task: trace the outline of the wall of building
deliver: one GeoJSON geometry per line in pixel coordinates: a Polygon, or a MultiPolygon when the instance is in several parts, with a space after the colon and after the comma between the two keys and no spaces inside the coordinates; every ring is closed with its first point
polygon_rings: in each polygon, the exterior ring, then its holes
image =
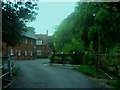
{"type": "MultiPolygon", "coordinates": [[[[47,57],[51,54],[52,50],[49,46],[49,39],[48,32],[45,34],[37,34],[36,37],[33,37],[38,39],[34,39],[27,36],[31,36],[28,32],[28,35],[23,37],[23,41],[20,42],[22,43],[14,47],[10,47],[9,45],[8,50],[9,55],[14,55],[14,59],[17,60],[26,60],[31,59],[31,60],[36,58],[37,57],[47,57]],[[42,41],[41,44],[37,44],[36,41],[36,40],[40,40],[42,41]],[[36,51],[40,51],[39,53],[36,51]]],[[[7,50],[6,43],[2,43],[2,56],[7,56],[7,50]]]]}
{"type": "Polygon", "coordinates": [[[48,57],[52,51],[49,46],[48,40],[49,36],[48,38],[48,32],[45,34],[36,34],[37,41],[39,41],[43,42],[38,44],[37,42],[36,45],[36,49],[37,57],[48,57]],[[40,51],[42,52],[37,52],[40,51]],[[40,53],[40,54],[39,55],[39,53],[40,53]]]}
{"type": "Polygon", "coordinates": [[[37,53],[37,57],[47,57],[46,50],[46,46],[44,45],[39,45],[41,46],[37,45],[36,48],[36,53],[37,51],[36,55],[37,53]]]}
{"type": "MultiPolygon", "coordinates": [[[[31,38],[25,37],[24,38],[20,45],[18,45],[15,47],[10,47],[9,45],[8,50],[9,55],[14,55],[14,59],[17,60],[21,60],[34,59],[36,58],[36,40],[31,38]],[[27,52],[26,54],[24,53],[27,52]]],[[[7,53],[6,43],[3,43],[2,45],[3,49],[2,52],[2,56],[5,56],[7,53]]]]}

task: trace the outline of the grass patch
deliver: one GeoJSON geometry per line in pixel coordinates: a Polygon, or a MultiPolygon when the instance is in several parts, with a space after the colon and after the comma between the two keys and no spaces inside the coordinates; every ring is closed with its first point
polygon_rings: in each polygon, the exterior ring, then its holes
{"type": "Polygon", "coordinates": [[[117,80],[108,80],[106,83],[109,85],[113,86],[117,86],[117,80]]]}
{"type": "MultiPolygon", "coordinates": [[[[100,71],[96,72],[96,68],[94,66],[86,65],[79,65],[79,66],[72,68],[75,70],[83,73],[92,77],[99,79],[101,78],[102,79],[107,79],[105,83],[116,88],[120,88],[120,79],[116,79],[118,78],[114,75],[109,75],[113,77],[113,80],[109,80],[107,76],[101,71],[103,70],[98,70],[100,71]]],[[[110,68],[112,70],[115,68],[110,68]]]]}
{"type": "Polygon", "coordinates": [[[100,71],[96,72],[96,70],[94,66],[80,65],[74,68],[73,69],[77,71],[81,72],[87,75],[97,78],[108,78],[100,71]]]}
{"type": "Polygon", "coordinates": [[[109,85],[113,86],[117,88],[120,88],[120,80],[108,80],[106,83],[109,85]]]}

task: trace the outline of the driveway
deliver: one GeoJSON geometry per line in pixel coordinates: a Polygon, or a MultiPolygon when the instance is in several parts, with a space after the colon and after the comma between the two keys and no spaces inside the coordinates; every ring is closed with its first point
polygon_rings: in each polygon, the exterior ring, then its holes
{"type": "Polygon", "coordinates": [[[19,65],[20,68],[19,73],[15,81],[12,86],[12,88],[95,88],[96,86],[89,78],[81,73],[78,72],[67,68],[58,67],[50,66],[49,64],[45,64],[49,62],[49,59],[43,59],[41,60],[33,60],[29,61],[31,60],[25,61],[27,60],[23,61],[24,60],[20,61],[15,61],[15,65],[19,65]]]}

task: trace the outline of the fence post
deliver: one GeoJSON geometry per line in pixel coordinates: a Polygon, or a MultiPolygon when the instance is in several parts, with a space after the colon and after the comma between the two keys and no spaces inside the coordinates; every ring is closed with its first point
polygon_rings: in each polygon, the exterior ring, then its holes
{"type": "Polygon", "coordinates": [[[62,55],[62,64],[64,64],[64,53],[63,51],[61,57],[62,55]]]}
{"type": "Polygon", "coordinates": [[[54,52],[52,52],[51,63],[54,63],[54,52]]]}
{"type": "Polygon", "coordinates": [[[86,60],[85,64],[87,65],[89,61],[88,54],[89,56],[89,52],[87,50],[85,53],[86,60]]]}
{"type": "Polygon", "coordinates": [[[76,53],[74,51],[72,55],[73,57],[72,64],[74,64],[76,60],[76,53]]]}
{"type": "Polygon", "coordinates": [[[13,76],[13,72],[14,62],[14,57],[13,54],[10,58],[10,72],[11,80],[13,76]]]}
{"type": "Polygon", "coordinates": [[[9,72],[8,76],[9,74],[9,79],[11,79],[11,66],[10,62],[11,64],[10,60],[11,61],[9,56],[8,61],[8,66],[9,72]]]}

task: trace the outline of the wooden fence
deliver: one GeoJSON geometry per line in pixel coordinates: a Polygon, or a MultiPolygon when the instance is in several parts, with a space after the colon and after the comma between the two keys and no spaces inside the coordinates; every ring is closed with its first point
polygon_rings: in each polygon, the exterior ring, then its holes
{"type": "Polygon", "coordinates": [[[12,79],[13,75],[12,76],[13,70],[13,65],[14,67],[13,63],[14,65],[14,61],[13,57],[2,57],[2,62],[0,66],[1,74],[0,75],[0,79],[2,82],[2,84],[8,83],[8,81],[12,79]]]}
{"type": "MultiPolygon", "coordinates": [[[[119,75],[120,73],[120,55],[116,55],[104,54],[99,54],[99,59],[98,63],[96,67],[101,68],[104,70],[106,70],[106,72],[111,72],[117,75],[119,75]]],[[[82,61],[84,57],[85,60],[86,58],[85,62],[89,62],[89,57],[88,59],[89,55],[90,54],[85,54],[85,56],[81,55],[83,54],[72,52],[74,53],[69,54],[61,53],[62,54],[52,53],[51,59],[50,57],[51,63],[56,63],[67,64],[65,63],[74,64],[81,64],[84,62],[82,61]],[[70,57],[68,58],[66,60],[66,57],[70,57]]],[[[93,64],[97,64],[96,63],[94,60],[95,63],[93,64]]]]}
{"type": "Polygon", "coordinates": [[[99,65],[103,68],[113,73],[116,73],[118,76],[120,73],[120,55],[116,54],[117,55],[105,54],[100,54],[99,57],[99,65]]]}
{"type": "Polygon", "coordinates": [[[67,56],[71,56],[71,54],[54,54],[56,53],[52,54],[51,61],[51,63],[55,63],[56,61],[55,62],[56,58],[54,57],[58,57],[57,59],[57,61],[59,57],[60,59],[60,63],[64,63],[63,64],[65,63],[65,59],[63,59],[67,56]]]}
{"type": "Polygon", "coordinates": [[[70,54],[63,53],[59,54],[55,53],[52,53],[52,55],[50,59],[51,61],[51,63],[56,63],[57,60],[57,63],[67,64],[65,63],[74,64],[78,64],[82,63],[81,59],[82,61],[82,54],[80,52],[79,54],[74,52],[70,54]],[[57,58],[56,59],[56,57],[57,57],[57,58]]]}

